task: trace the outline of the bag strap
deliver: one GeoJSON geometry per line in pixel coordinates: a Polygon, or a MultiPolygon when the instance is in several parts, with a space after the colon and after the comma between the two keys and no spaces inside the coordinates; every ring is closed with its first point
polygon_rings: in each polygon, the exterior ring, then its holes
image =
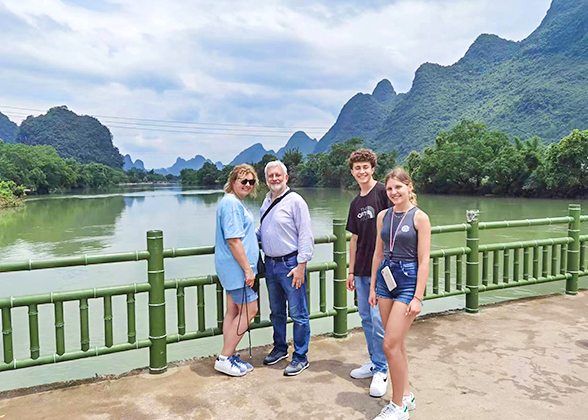
{"type": "Polygon", "coordinates": [[[290,193],[293,191],[290,189],[284,194],[280,197],[273,201],[272,203],[262,216],[260,222],[260,228],[264,219],[273,208],[284,198],[290,193]]]}

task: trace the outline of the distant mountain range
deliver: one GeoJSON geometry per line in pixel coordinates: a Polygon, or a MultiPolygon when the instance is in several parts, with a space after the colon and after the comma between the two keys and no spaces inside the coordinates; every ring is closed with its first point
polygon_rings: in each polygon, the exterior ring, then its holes
{"type": "MultiPolygon", "coordinates": [[[[302,131],[296,131],[290,138],[284,147],[280,148],[277,153],[273,150],[266,150],[261,143],[256,143],[239,153],[229,164],[233,166],[244,163],[257,163],[267,154],[271,154],[281,159],[287,151],[296,149],[305,156],[313,152],[317,143],[317,139],[312,139],[302,131]]],[[[182,169],[191,169],[196,170],[201,169],[205,161],[215,164],[220,171],[224,165],[220,162],[215,163],[201,155],[198,155],[187,161],[178,156],[174,165],[168,168],[155,169],[155,172],[163,175],[172,174],[178,176],[182,169]]],[[[129,156],[130,163],[132,161],[129,156]]]]}
{"type": "Polygon", "coordinates": [[[302,131],[296,131],[290,138],[284,147],[280,148],[277,153],[273,150],[266,150],[261,143],[256,143],[239,153],[230,163],[232,166],[245,163],[256,163],[260,161],[264,155],[271,154],[281,159],[282,159],[286,151],[298,149],[298,150],[304,157],[313,152],[317,144],[317,139],[312,139],[302,131]]]}
{"type": "Polygon", "coordinates": [[[179,176],[182,169],[190,169],[197,170],[201,169],[205,162],[208,162],[216,165],[219,170],[222,169],[223,165],[220,161],[215,163],[210,160],[200,155],[196,155],[195,157],[188,160],[178,157],[175,163],[171,167],[167,168],[163,168],[155,169],[154,172],[160,174],[164,175],[171,174],[175,176],[179,176]]]}
{"type": "Polygon", "coordinates": [[[134,162],[129,154],[126,154],[124,157],[123,167],[123,171],[127,171],[134,168],[140,170],[145,171],[145,169],[144,164],[142,160],[138,159],[134,162]]]}

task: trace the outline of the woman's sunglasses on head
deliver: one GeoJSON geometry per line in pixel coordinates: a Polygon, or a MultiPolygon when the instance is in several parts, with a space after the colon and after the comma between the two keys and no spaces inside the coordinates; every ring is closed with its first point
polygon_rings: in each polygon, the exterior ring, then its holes
{"type": "Polygon", "coordinates": [[[252,186],[254,186],[256,182],[256,180],[254,179],[246,180],[248,179],[244,179],[239,182],[243,185],[244,185],[248,184],[252,186]]]}

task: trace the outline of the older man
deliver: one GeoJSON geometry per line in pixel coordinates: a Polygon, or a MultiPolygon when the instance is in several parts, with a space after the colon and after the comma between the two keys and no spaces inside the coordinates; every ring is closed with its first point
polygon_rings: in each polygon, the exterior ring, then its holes
{"type": "Polygon", "coordinates": [[[291,362],[284,371],[285,376],[296,376],[309,366],[307,355],[310,338],[310,327],[306,285],[306,263],[311,260],[314,250],[314,242],[308,205],[300,195],[290,190],[287,184],[289,179],[286,166],[281,161],[271,161],[265,168],[266,181],[270,189],[260,209],[260,215],[263,219],[259,230],[263,250],[266,257],[266,277],[271,313],[270,317],[273,328],[274,348],[264,360],[264,364],[272,365],[288,357],[288,346],[286,340],[286,326],[287,320],[286,303],[287,301],[290,315],[293,320],[294,351],[291,362]]]}

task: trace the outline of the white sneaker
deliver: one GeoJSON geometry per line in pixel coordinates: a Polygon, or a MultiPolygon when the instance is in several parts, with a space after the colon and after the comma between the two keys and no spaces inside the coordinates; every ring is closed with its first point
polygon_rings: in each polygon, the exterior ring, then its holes
{"type": "Polygon", "coordinates": [[[236,377],[243,376],[247,373],[246,369],[241,367],[232,357],[228,357],[222,361],[217,357],[214,367],[216,370],[227,375],[236,377]]]}
{"type": "Polygon", "coordinates": [[[408,420],[409,418],[408,408],[403,403],[403,407],[398,406],[392,402],[384,407],[380,413],[374,420],[408,420]]]}
{"type": "Polygon", "coordinates": [[[403,398],[403,404],[407,406],[408,410],[411,411],[416,409],[416,402],[414,394],[411,391],[410,395],[404,395],[403,398]]]}
{"type": "Polygon", "coordinates": [[[355,379],[363,379],[367,378],[372,377],[374,373],[373,372],[374,366],[372,362],[371,361],[366,363],[362,366],[358,368],[354,369],[350,372],[350,376],[355,379]]]}
{"type": "Polygon", "coordinates": [[[387,373],[379,372],[373,373],[373,378],[371,382],[370,389],[370,396],[375,397],[381,397],[386,394],[388,382],[387,381],[387,373]]]}

